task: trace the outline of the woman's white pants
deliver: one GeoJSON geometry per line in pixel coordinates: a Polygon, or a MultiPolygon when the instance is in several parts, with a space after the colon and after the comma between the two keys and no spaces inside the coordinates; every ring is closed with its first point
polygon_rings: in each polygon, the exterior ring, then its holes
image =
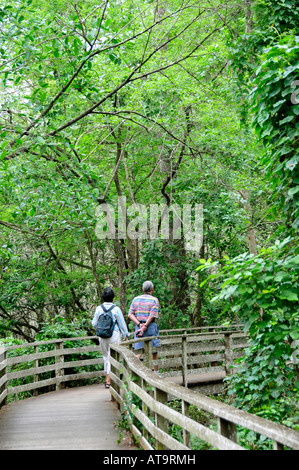
{"type": "Polygon", "coordinates": [[[121,340],[121,336],[119,331],[114,331],[111,337],[109,338],[99,338],[100,347],[103,355],[104,363],[104,370],[106,374],[110,374],[110,344],[113,343],[119,343],[121,340]]]}

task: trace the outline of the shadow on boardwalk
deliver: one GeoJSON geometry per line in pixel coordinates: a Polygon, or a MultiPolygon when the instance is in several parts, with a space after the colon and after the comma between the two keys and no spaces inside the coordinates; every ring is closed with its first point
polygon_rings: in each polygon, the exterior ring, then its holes
{"type": "Polygon", "coordinates": [[[35,397],[11,403],[3,407],[0,411],[0,450],[7,450],[131,450],[136,448],[127,441],[118,445],[119,434],[117,430],[116,423],[120,416],[118,410],[112,403],[110,392],[104,388],[104,385],[92,385],[51,392],[35,397]]]}

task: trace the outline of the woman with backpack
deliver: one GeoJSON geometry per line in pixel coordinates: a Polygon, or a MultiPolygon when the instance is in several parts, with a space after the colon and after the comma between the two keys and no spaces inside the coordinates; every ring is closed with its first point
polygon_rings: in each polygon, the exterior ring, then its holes
{"type": "Polygon", "coordinates": [[[115,295],[113,290],[109,287],[108,287],[103,290],[102,297],[103,304],[97,307],[92,322],[92,326],[96,329],[96,333],[99,338],[100,345],[104,361],[104,369],[106,378],[105,383],[105,388],[110,388],[110,343],[119,343],[122,335],[125,340],[127,340],[129,335],[127,327],[122,313],[119,307],[116,306],[112,303],[115,295]]]}

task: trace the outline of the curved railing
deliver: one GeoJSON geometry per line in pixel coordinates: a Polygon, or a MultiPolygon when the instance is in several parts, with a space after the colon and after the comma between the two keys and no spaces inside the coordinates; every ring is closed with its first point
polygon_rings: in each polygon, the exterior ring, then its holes
{"type": "Polygon", "coordinates": [[[102,365],[103,361],[99,350],[97,337],[72,337],[24,344],[4,347],[0,349],[0,405],[5,404],[9,395],[17,397],[25,392],[32,392],[34,396],[40,392],[60,389],[63,388],[66,382],[90,379],[101,377],[104,373],[102,365]]]}
{"type": "MultiPolygon", "coordinates": [[[[237,441],[237,429],[242,427],[263,435],[272,440],[274,449],[281,449],[285,446],[292,449],[299,449],[299,433],[287,428],[239,410],[187,388],[194,376],[199,383],[206,373],[223,376],[231,374],[231,366],[235,358],[241,356],[246,345],[246,336],[237,328],[221,328],[213,327],[214,331],[201,329],[183,330],[161,330],[158,365],[160,373],[159,377],[153,370],[151,339],[144,339],[144,361],[140,363],[133,351],[134,340],[111,345],[111,394],[121,408],[122,412],[139,444],[143,449],[192,449],[194,440],[199,439],[216,449],[243,449],[237,441]],[[217,428],[211,429],[194,418],[194,410],[211,415],[217,421],[217,428]],[[174,382],[181,382],[184,386],[174,382]]],[[[67,382],[99,378],[104,375],[103,362],[96,337],[74,337],[5,347],[0,350],[0,406],[6,403],[8,396],[18,398],[21,393],[36,394],[55,389],[63,388],[67,382]]]]}
{"type": "MultiPolygon", "coordinates": [[[[46,391],[63,388],[67,382],[98,378],[104,375],[103,366],[103,359],[99,350],[97,337],[85,336],[50,340],[3,347],[0,347],[0,405],[6,403],[8,396],[19,398],[25,392],[36,394],[46,391]]],[[[206,332],[227,330],[228,327],[212,326],[214,327],[206,327],[172,330],[162,330],[161,333],[167,336],[181,332],[206,332]]]]}
{"type": "Polygon", "coordinates": [[[144,362],[140,362],[132,351],[133,341],[111,345],[112,385],[110,389],[113,397],[119,405],[131,431],[143,449],[152,450],[181,450],[194,449],[199,444],[202,449],[202,442],[213,448],[227,450],[245,450],[238,442],[238,431],[245,429],[264,436],[272,441],[272,449],[283,450],[285,446],[291,449],[299,449],[299,433],[288,428],[240,410],[187,388],[188,378],[192,377],[192,372],[197,375],[197,381],[207,371],[222,372],[226,375],[230,374],[233,359],[240,356],[240,349],[244,346],[245,334],[227,331],[209,334],[189,335],[184,334],[161,338],[160,358],[157,362],[162,373],[158,376],[153,370],[151,339],[144,340],[144,362]],[[206,413],[213,417],[216,424],[213,429],[198,421],[196,415],[206,413]],[[182,376],[182,382],[185,386],[174,383],[174,373],[168,374],[162,370],[170,367],[182,376]],[[223,365],[210,366],[216,363],[223,365]]]}

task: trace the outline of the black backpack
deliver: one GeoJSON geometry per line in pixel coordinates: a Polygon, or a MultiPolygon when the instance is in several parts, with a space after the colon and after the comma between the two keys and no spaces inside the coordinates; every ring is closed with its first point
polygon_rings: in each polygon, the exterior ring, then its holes
{"type": "Polygon", "coordinates": [[[112,305],[109,309],[106,309],[102,304],[101,307],[104,313],[99,315],[98,322],[97,321],[96,335],[101,338],[109,338],[112,336],[115,324],[111,311],[115,306],[116,305],[112,305]]]}

